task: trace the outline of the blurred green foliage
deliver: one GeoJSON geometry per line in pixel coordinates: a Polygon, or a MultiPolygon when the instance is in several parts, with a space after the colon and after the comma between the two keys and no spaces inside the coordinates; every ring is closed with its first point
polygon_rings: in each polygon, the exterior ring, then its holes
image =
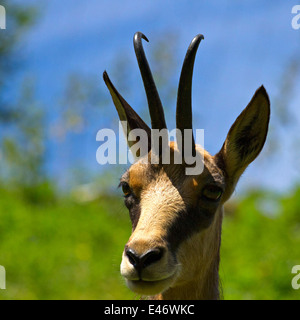
{"type": "Polygon", "coordinates": [[[69,199],[60,200],[55,198],[47,186],[40,190],[30,191],[34,194],[43,194],[44,199],[37,202],[35,198],[29,200],[28,194],[7,192],[1,189],[0,208],[1,215],[0,224],[0,264],[6,268],[6,290],[0,290],[0,299],[118,299],[131,297],[119,276],[119,262],[125,240],[129,235],[130,231],[129,222],[120,202],[113,198],[106,197],[95,202],[84,204],[77,204],[69,199]]]}
{"type": "MultiPolygon", "coordinates": [[[[112,196],[103,196],[94,201],[79,204],[68,198],[58,200],[47,185],[40,190],[30,190],[34,194],[43,194],[39,202],[25,194],[1,190],[0,207],[1,216],[0,225],[0,264],[5,266],[7,274],[7,290],[0,290],[0,299],[134,299],[139,298],[127,289],[119,273],[122,250],[129,237],[131,229],[129,218],[120,198],[112,196]]],[[[220,270],[224,299],[300,299],[300,290],[294,290],[291,285],[292,275],[291,270],[294,265],[300,264],[300,188],[296,188],[289,196],[280,196],[257,191],[237,202],[232,202],[228,207],[224,219],[221,252],[221,263],[220,270]]]]}
{"type": "Polygon", "coordinates": [[[249,194],[237,203],[231,214],[225,215],[223,229],[220,272],[225,299],[300,299],[300,290],[294,290],[291,285],[291,281],[294,276],[291,272],[293,265],[300,265],[300,188],[296,187],[289,195],[282,196],[265,192],[256,191],[249,194]]]}

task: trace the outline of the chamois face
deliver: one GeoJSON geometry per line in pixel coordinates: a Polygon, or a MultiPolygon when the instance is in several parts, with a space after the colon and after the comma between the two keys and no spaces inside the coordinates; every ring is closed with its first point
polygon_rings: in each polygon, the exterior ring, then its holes
{"type": "MultiPolygon", "coordinates": [[[[262,149],[266,139],[270,115],[270,103],[266,89],[262,85],[255,93],[249,104],[241,113],[231,127],[220,151],[214,157],[195,144],[194,136],[189,142],[193,156],[200,152],[204,167],[201,174],[192,176],[186,173],[186,164],[182,165],[160,161],[156,164],[150,161],[152,153],[158,160],[166,150],[160,144],[156,150],[151,150],[153,129],[163,130],[167,128],[163,109],[142,45],[142,39],[149,41],[142,33],[137,32],[134,37],[134,46],[147,97],[152,129],[137,114],[116,89],[105,71],[103,77],[111,95],[121,121],[127,123],[126,131],[128,144],[131,148],[134,143],[130,135],[137,129],[142,130],[148,141],[148,149],[141,152],[144,157],[131,166],[121,179],[121,184],[132,224],[132,234],[125,246],[121,266],[121,272],[131,290],[144,295],[152,295],[163,292],[171,288],[184,286],[189,282],[198,281],[200,275],[211,271],[212,261],[218,261],[222,218],[222,204],[230,197],[239,178],[246,168],[258,155],[262,149]]],[[[200,42],[204,37],[199,34],[191,42],[184,60],[179,82],[176,109],[176,127],[182,134],[180,150],[185,150],[186,136],[186,129],[192,130],[192,114],[191,95],[193,68],[196,52],[200,42]]],[[[171,160],[182,156],[174,142],[170,143],[171,160]]]]}
{"type": "MultiPolygon", "coordinates": [[[[216,213],[221,205],[223,192],[225,188],[225,180],[222,172],[217,166],[213,157],[204,150],[204,169],[201,175],[195,176],[185,175],[185,166],[176,164],[160,165],[154,165],[141,160],[133,165],[121,178],[121,185],[124,192],[125,204],[128,209],[132,225],[132,234],[124,249],[121,266],[121,273],[130,289],[144,295],[152,295],[164,291],[178,282],[182,283],[192,276],[191,262],[185,253],[190,253],[193,249],[191,239],[195,239],[200,236],[202,231],[210,227],[214,220],[216,213]]],[[[178,152],[175,145],[171,143],[171,152],[178,152]]],[[[200,153],[200,148],[196,149],[200,153]]]]}

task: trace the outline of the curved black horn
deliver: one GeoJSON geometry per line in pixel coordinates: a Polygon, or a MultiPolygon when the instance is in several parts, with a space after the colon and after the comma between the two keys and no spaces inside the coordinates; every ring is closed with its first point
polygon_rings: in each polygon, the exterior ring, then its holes
{"type": "Polygon", "coordinates": [[[136,32],[134,36],[134,48],[136,55],[139,67],[142,77],[147,97],[149,109],[151,120],[152,129],[162,129],[166,128],[166,123],[163,109],[161,101],[155,85],[151,71],[145,55],[145,53],[142,44],[142,38],[148,42],[149,42],[145,35],[140,32],[136,32]]]}
{"type": "MultiPolygon", "coordinates": [[[[182,152],[184,149],[184,129],[192,129],[192,80],[194,63],[197,50],[201,40],[205,37],[199,33],[192,41],[188,49],[184,60],[179,83],[177,100],[176,119],[176,127],[181,130],[182,136],[182,152]]],[[[192,153],[195,157],[195,145],[194,136],[192,136],[192,153]]]]}

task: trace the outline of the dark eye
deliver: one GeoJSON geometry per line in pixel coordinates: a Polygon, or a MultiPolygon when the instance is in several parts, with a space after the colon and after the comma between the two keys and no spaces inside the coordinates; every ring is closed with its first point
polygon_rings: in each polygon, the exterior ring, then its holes
{"type": "Polygon", "coordinates": [[[131,193],[131,189],[129,185],[127,184],[129,183],[124,182],[121,184],[122,190],[123,192],[125,197],[128,197],[131,193]]]}
{"type": "Polygon", "coordinates": [[[206,199],[210,200],[215,201],[219,200],[222,195],[223,191],[220,187],[213,185],[209,185],[211,186],[207,186],[203,189],[202,194],[206,199]]]}

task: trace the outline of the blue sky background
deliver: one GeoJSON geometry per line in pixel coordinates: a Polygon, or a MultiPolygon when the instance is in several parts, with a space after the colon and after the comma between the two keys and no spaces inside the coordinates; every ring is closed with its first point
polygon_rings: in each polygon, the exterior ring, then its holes
{"type": "MultiPolygon", "coordinates": [[[[193,111],[197,120],[193,127],[205,128],[205,148],[213,154],[220,149],[231,125],[250,100],[256,89],[262,84],[266,87],[272,103],[278,98],[282,77],[291,59],[300,59],[300,30],[294,30],[291,25],[292,16],[291,9],[297,2],[288,0],[276,1],[255,0],[207,1],[152,0],[136,1],[112,0],[108,1],[84,0],[26,1],[38,5],[41,9],[41,17],[20,45],[19,49],[25,63],[19,78],[29,74],[36,78],[38,97],[46,104],[49,129],[56,116],[55,106],[69,74],[73,72],[96,75],[98,89],[105,90],[102,73],[113,69],[113,58],[118,52],[131,58],[131,75],[135,91],[127,99],[137,111],[147,107],[141,79],[133,51],[132,39],[135,31],[142,31],[149,39],[151,43],[145,45],[146,53],[160,35],[169,32],[176,35],[176,52],[174,52],[178,65],[169,82],[178,83],[181,66],[187,47],[194,36],[199,33],[204,34],[205,40],[201,43],[196,60],[193,84],[193,111]]],[[[258,160],[252,164],[243,177],[237,191],[241,191],[246,187],[260,185],[283,191],[292,186],[300,177],[295,152],[290,152],[290,137],[300,137],[299,129],[300,119],[300,78],[298,74],[290,105],[296,125],[288,130],[281,130],[280,135],[281,152],[272,161],[258,160]]],[[[94,118],[85,137],[78,137],[78,144],[71,144],[66,140],[59,145],[52,143],[49,138],[47,169],[50,175],[58,180],[62,179],[70,163],[74,163],[79,159],[83,166],[97,175],[102,169],[96,162],[95,156],[98,145],[95,139],[97,130],[102,128],[103,122],[94,118]]],[[[176,95],[171,106],[174,111],[174,119],[167,119],[171,130],[174,126],[176,95]]],[[[111,102],[107,107],[117,115],[111,102]]]]}

